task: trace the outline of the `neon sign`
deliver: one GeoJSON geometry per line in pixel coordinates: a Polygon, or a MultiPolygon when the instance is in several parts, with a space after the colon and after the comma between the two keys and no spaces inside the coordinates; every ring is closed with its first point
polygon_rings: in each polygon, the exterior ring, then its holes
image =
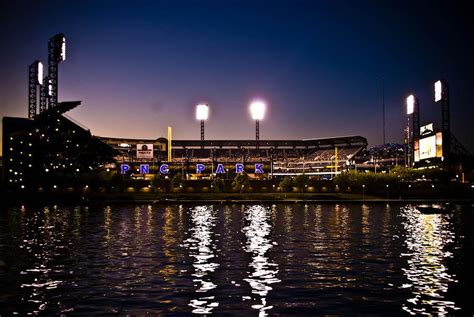
{"type": "MultiPolygon", "coordinates": [[[[265,173],[263,167],[263,163],[256,163],[254,166],[254,174],[261,174],[265,173]]],[[[159,166],[159,173],[165,175],[169,173],[169,164],[163,164],[159,166]]],[[[149,164],[140,164],[139,171],[140,174],[149,174],[149,164]]],[[[213,173],[218,174],[225,174],[226,172],[223,164],[219,163],[213,173]]],[[[126,174],[132,167],[128,164],[121,164],[120,169],[121,174],[126,174]]],[[[244,172],[244,165],[238,162],[235,166],[235,173],[240,174],[244,172]]],[[[196,174],[202,174],[206,167],[204,164],[198,163],[196,166],[196,174]]]]}

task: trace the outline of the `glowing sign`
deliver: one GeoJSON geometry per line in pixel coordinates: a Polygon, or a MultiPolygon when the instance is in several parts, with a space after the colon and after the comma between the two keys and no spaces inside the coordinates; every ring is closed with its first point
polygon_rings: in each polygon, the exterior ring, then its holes
{"type": "Polygon", "coordinates": [[[419,144],[419,140],[415,140],[414,143],[414,160],[415,162],[419,162],[420,158],[419,144]]]}
{"type": "Polygon", "coordinates": [[[442,98],[442,83],[439,79],[434,85],[435,93],[435,102],[437,102],[441,100],[442,98]]]}
{"type": "Polygon", "coordinates": [[[243,172],[244,168],[244,165],[240,163],[237,163],[235,166],[235,173],[239,174],[243,172]]]}
{"type": "Polygon", "coordinates": [[[140,167],[140,174],[148,174],[149,172],[149,164],[141,164],[140,167]]]}
{"type": "Polygon", "coordinates": [[[168,164],[162,164],[159,169],[160,173],[163,174],[168,174],[169,170],[168,169],[168,164]]]}
{"type": "MultiPolygon", "coordinates": [[[[254,166],[254,174],[261,174],[265,173],[263,169],[263,163],[256,163],[254,166]]],[[[150,170],[149,168],[149,164],[140,164],[138,171],[142,174],[149,174],[150,170]]],[[[169,164],[163,164],[159,166],[159,173],[164,174],[169,174],[169,164]]],[[[215,174],[222,174],[226,173],[226,171],[223,164],[219,163],[215,171],[215,174]]],[[[126,174],[131,168],[129,164],[121,164],[120,169],[121,174],[126,174]]],[[[244,171],[244,165],[238,162],[235,166],[235,173],[239,174],[244,171]]],[[[205,165],[200,163],[196,164],[196,173],[201,174],[205,169],[205,165]]]]}
{"type": "Polygon", "coordinates": [[[433,131],[433,123],[431,123],[420,127],[420,135],[429,134],[427,133],[432,133],[433,131]]]}
{"type": "Polygon", "coordinates": [[[443,157],[442,142],[442,132],[439,132],[435,134],[436,140],[436,156],[437,158],[441,158],[443,157]]]}
{"type": "Polygon", "coordinates": [[[198,174],[203,172],[205,169],[205,165],[203,164],[196,164],[196,173],[198,173],[198,174]]]}
{"type": "Polygon", "coordinates": [[[436,140],[435,135],[433,135],[428,137],[422,138],[419,141],[419,154],[420,152],[419,159],[422,160],[436,157],[436,140]]]}
{"type": "Polygon", "coordinates": [[[131,167],[127,164],[121,164],[121,174],[125,174],[130,168],[131,167]]]}
{"type": "Polygon", "coordinates": [[[136,157],[139,159],[149,159],[153,158],[153,144],[137,144],[136,147],[136,157]]]}
{"type": "Polygon", "coordinates": [[[218,164],[215,172],[217,174],[224,174],[225,172],[225,170],[223,164],[218,164]]]}
{"type": "Polygon", "coordinates": [[[409,95],[406,100],[407,108],[407,115],[409,115],[413,113],[414,112],[415,102],[415,97],[413,95],[409,95]]]}

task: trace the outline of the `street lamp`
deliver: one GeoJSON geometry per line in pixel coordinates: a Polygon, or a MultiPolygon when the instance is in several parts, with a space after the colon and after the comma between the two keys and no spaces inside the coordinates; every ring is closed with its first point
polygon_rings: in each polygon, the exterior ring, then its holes
{"type": "Polygon", "coordinates": [[[250,105],[250,109],[253,121],[254,119],[256,123],[256,132],[257,150],[259,147],[258,143],[259,141],[259,121],[263,119],[265,111],[266,105],[263,101],[259,100],[254,100],[250,105]]]}
{"type": "Polygon", "coordinates": [[[196,107],[196,119],[199,120],[200,120],[201,126],[201,141],[204,141],[204,121],[208,119],[209,112],[209,108],[207,104],[198,104],[196,107]]]}

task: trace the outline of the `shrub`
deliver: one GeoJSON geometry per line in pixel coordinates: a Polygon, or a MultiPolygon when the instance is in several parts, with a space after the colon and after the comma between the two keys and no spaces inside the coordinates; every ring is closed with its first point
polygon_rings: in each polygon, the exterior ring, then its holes
{"type": "Polygon", "coordinates": [[[291,177],[287,176],[285,176],[279,184],[279,188],[280,186],[284,192],[290,192],[292,189],[294,185],[294,183],[291,177]]]}
{"type": "Polygon", "coordinates": [[[224,180],[219,177],[217,177],[213,179],[211,185],[211,191],[217,193],[224,192],[225,187],[225,183],[224,180]]]}
{"type": "Polygon", "coordinates": [[[234,191],[238,191],[242,192],[243,191],[250,186],[248,174],[244,172],[241,173],[236,175],[232,183],[232,188],[234,191]]]}

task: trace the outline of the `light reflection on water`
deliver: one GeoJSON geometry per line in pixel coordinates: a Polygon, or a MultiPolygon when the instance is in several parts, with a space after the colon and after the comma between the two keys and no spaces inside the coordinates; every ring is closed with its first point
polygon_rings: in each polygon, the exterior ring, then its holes
{"type": "Polygon", "coordinates": [[[433,312],[440,315],[444,315],[458,309],[453,301],[445,300],[445,293],[448,291],[449,283],[457,282],[455,275],[449,273],[445,263],[447,258],[452,258],[453,253],[445,250],[446,245],[454,242],[455,238],[455,234],[451,226],[449,221],[452,215],[448,214],[422,214],[414,207],[408,206],[401,209],[400,215],[404,219],[403,224],[406,234],[405,242],[409,252],[400,255],[407,259],[408,267],[402,269],[408,280],[402,287],[410,289],[412,293],[413,297],[407,299],[402,308],[413,315],[422,313],[433,312]]]}
{"type": "MultiPolygon", "coordinates": [[[[268,310],[274,307],[267,304],[267,299],[268,292],[272,290],[271,284],[281,282],[277,277],[278,271],[278,265],[269,260],[267,253],[273,246],[270,238],[271,224],[269,223],[270,217],[270,211],[268,207],[260,206],[249,206],[245,211],[245,218],[247,225],[242,230],[247,238],[245,247],[244,248],[245,252],[251,253],[252,261],[249,265],[252,269],[248,278],[243,279],[252,287],[252,293],[257,295],[260,302],[252,305],[252,308],[259,310],[259,316],[266,316],[268,310]]],[[[243,299],[248,299],[246,295],[243,299]]],[[[256,300],[255,297],[251,299],[256,300]]]]}
{"type": "Polygon", "coordinates": [[[459,206],[452,215],[423,215],[410,206],[375,204],[322,204],[318,205],[221,205],[185,206],[135,205],[95,207],[8,208],[0,213],[0,315],[25,314],[55,315],[72,313],[85,316],[105,314],[133,315],[188,314],[271,315],[356,314],[446,314],[461,313],[470,316],[474,311],[474,304],[465,298],[472,275],[465,255],[473,250],[473,206],[459,206]]]}
{"type": "Polygon", "coordinates": [[[190,209],[190,214],[192,226],[189,230],[190,236],[183,245],[189,250],[190,254],[195,260],[193,264],[194,271],[191,275],[196,278],[192,279],[199,287],[196,291],[197,298],[192,299],[189,306],[193,307],[192,312],[198,314],[210,314],[214,308],[220,304],[215,300],[215,296],[202,296],[207,292],[217,287],[215,283],[211,281],[209,274],[215,271],[219,266],[215,258],[215,245],[213,242],[213,229],[216,222],[216,218],[214,208],[210,206],[198,206],[190,209]]]}

